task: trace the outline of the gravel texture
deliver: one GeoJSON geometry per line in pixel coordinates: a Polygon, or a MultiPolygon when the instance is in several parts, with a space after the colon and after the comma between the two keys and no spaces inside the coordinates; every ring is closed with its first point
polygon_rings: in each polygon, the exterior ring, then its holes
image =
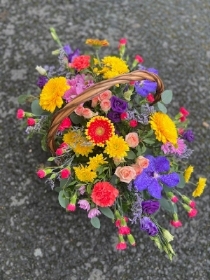
{"type": "MultiPolygon", "coordinates": [[[[63,43],[70,43],[73,48],[79,47],[84,50],[84,40],[89,37],[107,38],[110,42],[112,51],[116,49],[119,38],[124,37],[128,38],[130,54],[140,54],[144,57],[146,66],[158,68],[166,88],[173,90],[175,98],[170,109],[171,113],[176,113],[180,106],[185,106],[191,113],[191,125],[197,138],[193,145],[194,153],[191,157],[191,163],[195,166],[196,174],[209,177],[210,169],[210,135],[209,131],[210,125],[209,109],[210,105],[210,28],[210,0],[117,0],[110,1],[100,0],[96,1],[86,0],[30,0],[0,0],[0,36],[1,78],[0,94],[1,98],[0,109],[0,147],[1,155],[0,168],[1,176],[0,201],[0,280],[111,280],[160,280],[176,279],[187,280],[210,280],[210,187],[206,189],[205,193],[197,202],[199,214],[195,219],[189,220],[185,214],[181,215],[184,226],[178,230],[171,229],[175,236],[174,246],[177,254],[172,263],[159,252],[150,239],[136,228],[137,246],[121,253],[115,250],[116,239],[114,226],[106,218],[102,219],[101,231],[92,228],[84,212],[78,211],[72,215],[64,212],[57,202],[57,195],[40,180],[36,178],[35,171],[39,163],[45,163],[47,156],[40,149],[38,138],[27,141],[15,117],[18,106],[17,95],[36,90],[35,82],[37,77],[35,65],[54,64],[58,61],[50,54],[57,46],[50,36],[49,27],[55,27],[63,43]]],[[[166,217],[162,216],[159,221],[167,226],[166,217]]],[[[185,193],[191,193],[190,187],[185,193]]]]}

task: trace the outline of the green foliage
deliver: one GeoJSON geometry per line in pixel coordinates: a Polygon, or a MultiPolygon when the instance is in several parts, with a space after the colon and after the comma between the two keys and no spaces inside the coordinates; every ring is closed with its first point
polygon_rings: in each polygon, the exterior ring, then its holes
{"type": "Polygon", "coordinates": [[[175,187],[181,188],[184,188],[186,183],[184,177],[182,173],[181,173],[179,174],[178,174],[180,178],[179,184],[175,187]]]}
{"type": "Polygon", "coordinates": [[[107,217],[111,219],[114,219],[114,215],[110,208],[108,207],[101,207],[99,208],[102,213],[107,217]]]}
{"type": "Polygon", "coordinates": [[[163,103],[159,102],[158,101],[157,106],[159,110],[160,111],[164,113],[167,113],[167,109],[163,103]]]}
{"type": "Polygon", "coordinates": [[[160,200],[160,204],[163,209],[171,213],[177,213],[177,206],[172,202],[162,197],[160,200]]]}
{"type": "Polygon", "coordinates": [[[59,204],[62,206],[60,207],[66,208],[66,207],[69,202],[68,193],[63,190],[62,189],[59,193],[58,198],[59,204]]]}
{"type": "Polygon", "coordinates": [[[98,217],[93,217],[95,218],[91,218],[91,220],[90,220],[93,227],[97,228],[98,230],[100,227],[100,221],[98,217]]]}
{"type": "Polygon", "coordinates": [[[173,95],[173,94],[171,90],[165,90],[161,95],[161,100],[164,104],[168,104],[172,101],[173,95]]]}
{"type": "Polygon", "coordinates": [[[46,111],[45,111],[41,108],[39,104],[39,100],[35,99],[37,100],[34,100],[31,104],[31,111],[34,115],[38,116],[45,115],[46,111]]]}
{"type": "Polygon", "coordinates": [[[32,94],[31,96],[29,92],[28,94],[20,95],[18,98],[19,105],[20,103],[21,105],[26,103],[27,102],[31,102],[36,99],[32,94]]]}
{"type": "Polygon", "coordinates": [[[127,153],[127,158],[130,159],[135,159],[136,158],[136,154],[131,150],[130,149],[127,153]]]}

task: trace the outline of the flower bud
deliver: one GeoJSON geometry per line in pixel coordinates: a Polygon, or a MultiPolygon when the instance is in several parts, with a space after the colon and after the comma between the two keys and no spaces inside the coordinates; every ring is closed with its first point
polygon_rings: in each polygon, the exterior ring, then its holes
{"type": "Polygon", "coordinates": [[[40,66],[36,66],[36,68],[35,68],[38,72],[40,75],[46,76],[47,74],[46,70],[42,67],[40,66]]]}
{"type": "Polygon", "coordinates": [[[25,117],[25,111],[21,109],[18,109],[17,114],[16,115],[17,119],[21,119],[25,117]]]}
{"type": "Polygon", "coordinates": [[[171,236],[171,234],[168,230],[164,229],[162,229],[163,235],[165,239],[169,242],[171,242],[174,238],[172,234],[171,236]]]}
{"type": "Polygon", "coordinates": [[[36,120],[33,118],[28,118],[27,121],[28,126],[34,126],[36,124],[36,120]]]}
{"type": "Polygon", "coordinates": [[[136,244],[135,240],[132,234],[128,234],[127,237],[127,238],[129,242],[132,246],[135,246],[136,244]]]}

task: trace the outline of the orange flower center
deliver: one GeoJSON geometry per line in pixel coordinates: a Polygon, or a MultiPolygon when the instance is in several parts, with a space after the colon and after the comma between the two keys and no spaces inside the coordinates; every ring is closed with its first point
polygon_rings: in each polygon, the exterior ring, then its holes
{"type": "Polygon", "coordinates": [[[103,127],[98,127],[95,132],[96,134],[96,135],[100,136],[104,134],[105,130],[103,127]]]}

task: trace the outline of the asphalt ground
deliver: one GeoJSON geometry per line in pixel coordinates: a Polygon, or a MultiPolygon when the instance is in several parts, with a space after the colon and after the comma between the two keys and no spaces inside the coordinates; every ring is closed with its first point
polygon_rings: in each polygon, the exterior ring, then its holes
{"type": "MultiPolygon", "coordinates": [[[[209,181],[210,161],[210,118],[209,114],[210,102],[210,0],[204,0],[128,0],[106,1],[76,0],[72,1],[38,0],[0,0],[0,7],[0,124],[0,226],[0,280],[102,280],[106,279],[113,280],[166,280],[171,279],[192,280],[210,280],[210,189],[208,185],[204,194],[197,202],[199,213],[195,219],[189,220],[184,212],[180,217],[184,226],[178,229],[170,228],[175,237],[173,244],[177,255],[171,263],[138,228],[134,230],[138,246],[119,253],[115,248],[116,238],[114,225],[106,218],[102,219],[102,226],[100,230],[93,229],[85,213],[79,210],[72,214],[66,213],[57,203],[57,194],[36,177],[35,171],[39,163],[45,163],[47,155],[41,151],[38,138],[26,142],[26,137],[15,117],[18,106],[17,97],[29,91],[33,93],[36,89],[35,83],[37,78],[36,65],[56,64],[57,60],[51,53],[57,46],[50,36],[49,27],[55,27],[63,43],[68,43],[74,48],[86,49],[84,43],[87,38],[95,37],[108,39],[111,45],[109,51],[116,51],[119,38],[126,37],[130,54],[141,54],[145,60],[145,66],[157,68],[166,88],[173,90],[174,100],[169,111],[174,115],[182,105],[190,111],[191,126],[195,134],[196,139],[192,146],[194,152],[190,160],[196,171],[195,180],[200,176],[206,176],[209,181]]],[[[158,221],[166,226],[168,217],[161,214],[158,221]]],[[[188,188],[185,194],[190,194],[192,189],[188,188]]]]}

